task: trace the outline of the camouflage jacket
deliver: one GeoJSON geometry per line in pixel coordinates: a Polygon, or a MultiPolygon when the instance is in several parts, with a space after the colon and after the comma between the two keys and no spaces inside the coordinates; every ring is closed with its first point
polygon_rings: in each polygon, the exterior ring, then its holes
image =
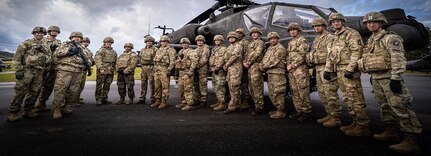
{"type": "Polygon", "coordinates": [[[92,67],[95,63],[95,61],[93,57],[93,53],[91,51],[88,47],[82,46],[83,48],[83,52],[88,56],[86,57],[90,59],[88,61],[91,63],[92,67]]]}
{"type": "Polygon", "coordinates": [[[176,50],[173,48],[169,46],[165,46],[167,47],[161,47],[157,50],[153,60],[154,60],[155,65],[157,65],[165,67],[169,70],[167,71],[172,71],[173,67],[174,68],[176,56],[176,50]]]}
{"type": "Polygon", "coordinates": [[[17,48],[13,58],[13,63],[15,66],[16,71],[20,71],[24,69],[24,68],[28,68],[45,69],[45,65],[50,63],[51,61],[51,55],[50,57],[51,52],[49,47],[43,40],[37,41],[34,37],[33,39],[29,39],[21,43],[17,48]],[[42,47],[39,50],[38,47],[42,47]]]}
{"type": "Polygon", "coordinates": [[[261,39],[257,39],[259,40],[255,40],[249,44],[249,54],[247,55],[246,56],[243,62],[244,63],[250,63],[248,64],[253,65],[253,63],[260,63],[262,61],[263,57],[264,43],[261,39]]]}
{"type": "MultiPolygon", "coordinates": [[[[70,47],[74,46],[73,45],[71,41],[70,41],[63,43],[55,52],[54,54],[56,58],[57,57],[58,60],[56,69],[59,70],[73,72],[81,72],[85,69],[86,65],[85,66],[84,62],[80,56],[76,55],[68,56],[67,54],[69,51],[70,47]]],[[[80,50],[84,49],[82,45],[81,44],[77,44],[78,47],[82,49],[80,50]]],[[[90,60],[87,56],[86,54],[87,60],[90,60]]]]}
{"type": "Polygon", "coordinates": [[[346,27],[341,30],[335,32],[335,37],[334,41],[328,50],[328,55],[326,63],[325,71],[334,72],[336,71],[337,65],[347,65],[346,70],[352,72],[357,71],[357,61],[361,58],[362,54],[362,50],[363,44],[360,34],[356,30],[346,27]]]}
{"type": "Polygon", "coordinates": [[[308,53],[309,49],[308,41],[305,37],[301,36],[298,36],[294,38],[288,43],[287,54],[288,56],[287,63],[292,65],[292,69],[294,69],[302,65],[305,65],[306,61],[306,54],[308,53]]]}
{"type": "Polygon", "coordinates": [[[269,47],[267,49],[263,58],[263,59],[260,64],[260,69],[266,70],[266,73],[279,74],[285,74],[286,72],[286,57],[287,55],[286,50],[281,43],[276,44],[278,45],[272,45],[269,47]]]}
{"type": "Polygon", "coordinates": [[[213,71],[223,69],[224,61],[224,56],[226,52],[226,47],[222,46],[215,46],[212,51],[209,61],[209,65],[211,70],[213,71]]]}
{"type": "Polygon", "coordinates": [[[208,45],[204,44],[203,46],[199,47],[198,46],[195,50],[198,56],[198,60],[199,58],[197,69],[204,68],[208,68],[208,62],[210,54],[210,51],[208,45]]]}
{"type": "Polygon", "coordinates": [[[178,63],[174,66],[180,70],[194,71],[197,67],[198,61],[198,57],[196,51],[190,48],[186,49],[182,49],[178,52],[178,56],[177,61],[178,63]]]}
{"type": "Polygon", "coordinates": [[[135,69],[138,61],[137,56],[137,54],[133,51],[125,52],[127,51],[125,51],[117,58],[116,63],[116,70],[123,69],[124,74],[134,74],[135,69]]]}
{"type": "MultiPolygon", "coordinates": [[[[46,68],[49,69],[55,69],[56,67],[57,62],[57,58],[55,57],[54,56],[55,51],[51,51],[50,49],[50,54],[48,54],[51,58],[51,63],[47,64],[46,63],[46,68]]],[[[43,40],[48,47],[49,49],[51,45],[57,45],[57,49],[62,45],[61,40],[57,39],[53,40],[51,40],[46,37],[44,37],[43,40]]]]}
{"type": "Polygon", "coordinates": [[[244,38],[238,41],[238,42],[242,47],[242,57],[243,59],[247,58],[250,52],[250,47],[249,49],[250,42],[246,39],[244,38]]]}
{"type": "Polygon", "coordinates": [[[154,61],[153,60],[157,50],[158,49],[154,46],[150,47],[152,48],[148,48],[146,47],[141,49],[140,54],[140,63],[143,65],[154,65],[154,61]]]}
{"type": "Polygon", "coordinates": [[[224,57],[224,62],[226,63],[223,65],[227,67],[227,69],[231,66],[242,66],[242,55],[243,47],[239,44],[241,43],[235,42],[237,43],[230,44],[226,49],[226,51],[224,57]]]}
{"type": "Polygon", "coordinates": [[[311,55],[310,59],[308,63],[318,65],[325,65],[326,63],[328,52],[328,48],[330,48],[330,46],[335,38],[336,37],[332,34],[326,31],[323,31],[323,33],[318,35],[314,40],[313,45],[312,52],[308,55],[311,55]]]}
{"type": "Polygon", "coordinates": [[[115,72],[115,67],[117,56],[117,55],[116,51],[111,48],[109,48],[101,47],[96,53],[95,58],[96,66],[98,71],[104,70],[105,72],[105,74],[114,74],[115,72]]]}

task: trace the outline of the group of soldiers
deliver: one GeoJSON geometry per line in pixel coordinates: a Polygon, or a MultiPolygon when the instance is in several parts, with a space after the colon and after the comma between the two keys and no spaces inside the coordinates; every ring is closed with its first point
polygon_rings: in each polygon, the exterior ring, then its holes
{"type": "Polygon", "coordinates": [[[311,120],[310,83],[309,68],[315,67],[318,93],[327,115],[316,121],[326,127],[339,127],[347,136],[370,136],[369,126],[370,122],[360,78],[361,72],[371,74],[374,94],[381,107],[381,117],[386,126],[385,131],[379,134],[374,134],[373,138],[383,141],[400,141],[399,128],[404,134],[404,140],[388,148],[400,153],[421,153],[417,141],[422,130],[421,126],[412,107],[412,98],[403,79],[406,63],[402,38],[393,32],[384,31],[381,26],[387,22],[383,14],[379,12],[371,12],[364,15],[363,22],[372,33],[365,46],[358,31],[344,26],[346,21],[342,13],[332,13],[329,17],[329,22],[336,31],[333,33],[326,31],[328,26],[326,20],[318,17],[312,21],[312,26],[318,34],[311,47],[307,39],[301,35],[302,27],[297,23],[293,22],[288,25],[287,31],[292,37],[286,48],[279,41],[280,37],[275,31],[267,34],[269,47],[265,48],[265,43],[261,39],[262,31],[256,27],[250,28],[251,41],[246,40],[246,31],[240,28],[227,34],[228,48],[223,45],[225,38],[221,35],[214,36],[214,46],[211,50],[206,43],[205,36],[199,35],[195,39],[198,48],[192,49],[188,38],[181,38],[180,43],[182,48],[177,54],[175,49],[169,46],[170,38],[165,35],[160,37],[160,47],[153,46],[155,39],[150,36],[145,36],[145,45],[138,56],[133,50],[133,43],[125,43],[123,52],[117,59],[117,52],[111,48],[114,41],[110,36],[103,39],[103,45],[96,53],[94,61],[91,52],[87,47],[90,42],[89,37],[83,37],[81,32],[72,32],[67,42],[62,43],[55,37],[61,32],[58,26],[50,26],[47,31],[42,27],[35,27],[32,32],[34,38],[25,41],[18,46],[14,59],[16,74],[15,94],[10,106],[9,121],[19,121],[21,104],[25,98],[24,117],[33,118],[38,116],[37,112],[47,110],[46,101],[54,89],[53,119],[61,119],[62,115],[71,113],[69,106],[79,106],[81,93],[85,83],[86,74],[91,75],[91,66],[95,64],[97,69],[96,105],[111,104],[107,97],[114,74],[118,74],[118,91],[121,99],[115,104],[126,104],[125,97],[127,92],[129,98],[128,105],[134,105],[134,73],[137,63],[141,62],[141,94],[136,104],[146,104],[147,84],[151,93],[149,105],[154,108],[165,109],[169,98],[170,78],[173,69],[179,72],[178,89],[181,102],[174,107],[187,111],[207,105],[208,87],[207,73],[212,72],[212,85],[218,102],[209,106],[216,111],[222,111],[226,114],[251,109],[250,103],[254,103],[254,108],[250,110],[253,115],[263,114],[263,96],[264,86],[263,73],[267,74],[269,97],[276,110],[269,112],[270,118],[278,119],[286,117],[285,108],[286,86],[290,87],[294,106],[296,111],[288,117],[303,121],[311,120]],[[338,94],[339,89],[352,121],[349,125],[341,126],[341,107],[338,94]]]}

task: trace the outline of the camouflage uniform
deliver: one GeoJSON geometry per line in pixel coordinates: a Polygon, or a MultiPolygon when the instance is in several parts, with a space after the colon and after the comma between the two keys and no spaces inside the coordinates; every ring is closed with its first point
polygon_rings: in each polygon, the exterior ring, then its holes
{"type": "MultiPolygon", "coordinates": [[[[238,43],[240,42],[234,42],[236,43],[231,43],[227,48],[224,57],[224,61],[225,63],[223,67],[224,70],[227,71],[227,75],[226,79],[228,80],[228,86],[230,94],[230,101],[228,105],[228,112],[234,110],[236,110],[239,106],[240,98],[241,100],[239,86],[240,88],[243,67],[242,62],[242,55],[243,47],[238,43]]],[[[231,34],[230,32],[228,37],[228,39],[231,35],[231,34]]]]}
{"type": "MultiPolygon", "coordinates": [[[[9,111],[10,113],[8,119],[10,121],[15,121],[19,120],[18,113],[21,109],[21,106],[24,100],[24,109],[27,116],[33,113],[34,105],[38,97],[40,89],[43,83],[43,73],[45,68],[45,64],[50,62],[50,54],[51,52],[48,45],[42,40],[38,40],[35,38],[29,39],[23,42],[18,46],[13,58],[13,62],[15,65],[16,73],[22,72],[24,76],[20,80],[18,77],[14,88],[15,91],[11,101],[9,111]],[[11,115],[13,115],[15,119],[11,119],[11,115]]],[[[41,27],[36,27],[35,29],[46,29],[41,27]]],[[[37,114],[34,116],[32,117],[37,117],[37,114]]],[[[34,29],[33,33],[33,35],[35,31],[34,29]]]]}
{"type": "Polygon", "coordinates": [[[258,66],[261,61],[262,61],[264,55],[263,53],[264,47],[264,43],[261,39],[257,39],[250,43],[249,48],[249,52],[250,52],[245,58],[243,62],[245,64],[249,64],[248,73],[249,86],[251,95],[252,98],[256,109],[263,109],[263,105],[264,103],[263,98],[264,84],[263,79],[263,75],[262,71],[259,70],[258,66]]]}
{"type": "Polygon", "coordinates": [[[101,101],[102,103],[106,103],[108,98],[108,94],[110,89],[110,86],[113,80],[117,55],[116,51],[112,49],[112,47],[108,48],[102,47],[96,52],[95,59],[97,69],[96,88],[95,95],[96,101],[101,101]],[[101,73],[103,69],[104,73],[101,73]]]}
{"type": "MultiPolygon", "coordinates": [[[[84,46],[83,47],[83,51],[87,58],[89,58],[88,62],[89,60],[93,66],[95,64],[95,60],[93,58],[93,54],[89,48],[84,46]]],[[[85,86],[86,79],[87,75],[87,70],[84,70],[81,74],[81,79],[83,80],[80,85],[80,94],[81,94],[85,86]]]]}
{"type": "MultiPolygon", "coordinates": [[[[165,47],[160,47],[157,51],[154,58],[155,68],[154,67],[155,93],[156,105],[152,105],[153,107],[157,106],[161,109],[166,107],[166,103],[169,98],[169,92],[170,76],[169,76],[174,67],[176,55],[176,50],[168,45],[165,47]]],[[[167,36],[164,38],[168,38],[167,36]]]]}
{"type": "Polygon", "coordinates": [[[197,95],[196,96],[201,105],[206,104],[207,100],[207,95],[208,89],[207,85],[208,79],[207,81],[208,67],[208,62],[210,54],[209,46],[205,44],[200,47],[199,46],[195,49],[198,59],[198,64],[196,69],[197,73],[194,77],[195,81],[195,88],[194,88],[197,95]]]}
{"type": "Polygon", "coordinates": [[[149,83],[150,93],[150,99],[153,104],[155,100],[154,95],[154,70],[153,72],[154,65],[154,61],[153,61],[155,53],[156,53],[157,49],[155,46],[151,46],[153,47],[146,47],[141,49],[140,55],[141,69],[142,69],[141,74],[141,87],[140,100],[142,100],[144,104],[145,102],[145,101],[147,93],[147,86],[149,83]]]}
{"type": "MultiPolygon", "coordinates": [[[[137,56],[135,52],[133,51],[125,51],[117,58],[116,65],[116,71],[120,71],[122,72],[118,72],[117,82],[118,88],[118,92],[120,96],[124,103],[124,98],[126,95],[126,90],[127,92],[130,100],[128,104],[133,104],[133,98],[135,97],[134,88],[134,74],[137,63],[137,56]]],[[[128,44],[126,43],[125,47],[128,44]]]]}
{"type": "MultiPolygon", "coordinates": [[[[248,69],[247,69],[243,67],[243,71],[242,74],[240,87],[241,95],[242,99],[240,109],[245,109],[249,108],[249,104],[248,102],[250,99],[249,81],[248,76],[248,69]]],[[[250,49],[249,48],[250,42],[246,39],[244,38],[238,41],[238,42],[242,47],[242,57],[243,59],[248,57],[250,49]]]]}
{"type": "MultiPolygon", "coordinates": [[[[362,86],[360,78],[360,74],[357,68],[357,63],[358,59],[362,57],[362,42],[361,37],[357,31],[347,27],[343,27],[342,29],[335,32],[335,39],[332,45],[329,49],[327,61],[326,60],[325,72],[336,72],[337,76],[338,83],[341,90],[344,103],[347,104],[347,108],[349,113],[353,119],[354,123],[350,126],[354,126],[356,124],[363,126],[368,127],[370,122],[366,108],[362,86]],[[348,72],[353,73],[353,78],[346,78],[345,75],[348,72]]],[[[342,125],[341,130],[345,130],[342,125]]]]}
{"type": "MultiPolygon", "coordinates": [[[[286,76],[286,61],[287,55],[286,50],[281,43],[277,43],[279,44],[269,46],[264,55],[263,59],[259,65],[259,69],[266,72],[268,75],[268,86],[269,96],[271,101],[277,110],[273,112],[270,112],[271,118],[284,118],[285,116],[284,110],[285,106],[286,87],[287,83],[286,76]],[[275,113],[278,116],[274,116],[275,113]]],[[[278,33],[272,32],[268,34],[268,39],[275,37],[279,38],[278,33]]]]}
{"type": "Polygon", "coordinates": [[[226,52],[226,47],[222,46],[215,46],[212,51],[209,61],[209,65],[212,72],[212,84],[214,91],[216,95],[216,98],[219,103],[224,105],[226,100],[226,71],[223,70],[224,60],[224,56],[226,52]],[[216,71],[217,69],[217,74],[213,71],[216,71]]]}
{"type": "Polygon", "coordinates": [[[198,63],[198,59],[196,51],[192,49],[188,48],[189,49],[181,49],[178,54],[178,56],[181,56],[176,60],[176,64],[175,67],[179,72],[178,89],[179,95],[181,98],[181,106],[190,106],[188,107],[180,107],[184,110],[195,105],[194,88],[194,72],[196,68],[198,63]]]}

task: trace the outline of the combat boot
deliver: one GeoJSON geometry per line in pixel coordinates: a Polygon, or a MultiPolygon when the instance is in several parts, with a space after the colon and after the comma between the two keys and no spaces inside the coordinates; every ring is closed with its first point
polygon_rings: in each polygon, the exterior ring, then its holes
{"type": "Polygon", "coordinates": [[[207,103],[202,101],[201,103],[200,101],[199,107],[203,108],[204,107],[208,104],[207,103]]]}
{"type": "Polygon", "coordinates": [[[247,110],[249,108],[249,104],[247,99],[243,99],[242,101],[241,99],[241,104],[238,109],[241,110],[247,110]]]}
{"type": "Polygon", "coordinates": [[[156,99],[155,102],[150,105],[150,107],[154,108],[159,106],[161,102],[161,100],[160,99],[156,99]]]}
{"type": "Polygon", "coordinates": [[[270,118],[276,119],[280,119],[285,117],[286,115],[286,113],[279,109],[277,109],[275,113],[270,116],[270,118]]]}
{"type": "Polygon", "coordinates": [[[99,106],[103,105],[102,101],[100,100],[96,100],[96,105],[99,106]]]}
{"type": "Polygon", "coordinates": [[[296,118],[301,116],[303,114],[301,112],[297,112],[295,113],[294,113],[290,115],[289,114],[289,118],[296,118]]]}
{"type": "Polygon", "coordinates": [[[80,103],[76,102],[70,104],[72,105],[70,106],[75,107],[80,107],[82,105],[80,103]]]}
{"type": "Polygon", "coordinates": [[[312,118],[310,113],[302,113],[302,114],[299,118],[298,116],[298,120],[297,118],[298,122],[302,122],[305,121],[313,119],[312,118]]]}
{"type": "Polygon", "coordinates": [[[235,111],[236,113],[236,109],[228,109],[230,108],[226,109],[223,113],[227,115],[230,114],[234,113],[235,111]]]}
{"type": "Polygon", "coordinates": [[[339,118],[340,117],[332,116],[329,120],[323,123],[324,128],[325,127],[329,127],[329,128],[341,126],[341,122],[339,118]]]}
{"type": "Polygon", "coordinates": [[[103,102],[101,103],[106,104],[112,104],[112,102],[106,99],[105,99],[101,101],[103,102]]]}
{"type": "Polygon", "coordinates": [[[175,107],[179,109],[180,109],[186,106],[186,104],[184,103],[182,103],[175,106],[175,107]]]}
{"type": "Polygon", "coordinates": [[[54,109],[53,114],[53,119],[58,120],[56,119],[61,119],[63,117],[60,109],[54,109]]]}
{"type": "Polygon", "coordinates": [[[133,99],[134,98],[129,98],[129,100],[127,104],[128,105],[133,105],[134,104],[133,99]]]}
{"type": "Polygon", "coordinates": [[[399,138],[398,130],[397,126],[393,125],[387,125],[385,129],[385,131],[380,134],[374,134],[373,137],[374,138],[381,141],[398,141],[396,142],[400,141],[400,136],[399,138]]]}
{"type": "Polygon", "coordinates": [[[255,108],[251,113],[252,115],[256,115],[261,114],[263,113],[263,109],[259,108],[255,108]]]}
{"type": "Polygon", "coordinates": [[[7,120],[11,122],[15,122],[20,120],[21,118],[18,114],[18,112],[10,112],[8,115],[8,116],[7,120]]]}
{"type": "Polygon", "coordinates": [[[398,153],[405,154],[421,154],[421,151],[418,145],[418,138],[419,134],[411,133],[405,133],[404,139],[401,143],[393,145],[390,145],[389,148],[390,149],[398,153]]]}
{"type": "Polygon", "coordinates": [[[345,126],[341,126],[340,129],[342,132],[346,132],[344,131],[355,128],[357,124],[356,121],[354,121],[349,125],[345,126]]]}
{"type": "Polygon", "coordinates": [[[332,116],[329,114],[326,115],[326,116],[317,120],[318,123],[322,124],[326,122],[331,119],[332,116]]]}
{"type": "Polygon", "coordinates": [[[357,137],[366,136],[370,136],[369,126],[366,126],[358,124],[354,127],[356,128],[346,130],[345,133],[346,135],[351,136],[357,137]]]}
{"type": "Polygon", "coordinates": [[[181,110],[186,111],[190,111],[194,109],[195,107],[189,105],[185,105],[187,106],[181,108],[181,110]]]}
{"type": "Polygon", "coordinates": [[[60,110],[62,114],[67,115],[72,113],[73,112],[72,109],[69,108],[71,107],[65,106],[60,109],[60,110]]]}
{"type": "Polygon", "coordinates": [[[158,109],[163,109],[167,107],[166,102],[166,100],[162,100],[159,106],[158,105],[158,109]]]}
{"type": "Polygon", "coordinates": [[[221,104],[222,103],[218,101],[214,104],[210,105],[211,108],[214,108],[221,104]]]}
{"type": "Polygon", "coordinates": [[[214,111],[221,111],[225,109],[226,107],[227,106],[223,103],[220,103],[218,106],[213,108],[214,111]]]}
{"type": "Polygon", "coordinates": [[[47,111],[50,109],[46,107],[46,101],[38,101],[38,102],[35,106],[35,107],[34,111],[37,112],[42,112],[47,111]]]}
{"type": "Polygon", "coordinates": [[[138,104],[145,104],[145,99],[140,99],[135,103],[138,104]]]}
{"type": "Polygon", "coordinates": [[[25,110],[24,113],[24,117],[29,118],[34,118],[38,117],[38,114],[33,111],[33,109],[29,109],[31,110],[25,110]]]}
{"type": "Polygon", "coordinates": [[[125,104],[124,97],[120,97],[120,100],[115,103],[117,105],[121,105],[125,104]]]}

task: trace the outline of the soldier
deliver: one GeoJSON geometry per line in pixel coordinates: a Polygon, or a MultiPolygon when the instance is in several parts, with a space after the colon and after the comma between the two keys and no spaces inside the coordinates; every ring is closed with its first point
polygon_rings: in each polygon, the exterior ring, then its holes
{"type": "Polygon", "coordinates": [[[62,44],[59,48],[55,53],[55,56],[58,58],[57,69],[58,70],[54,89],[53,114],[53,119],[59,119],[63,117],[63,114],[68,114],[72,113],[72,112],[66,103],[72,103],[76,102],[79,98],[80,90],[80,86],[83,80],[81,75],[86,66],[91,66],[90,62],[85,62],[85,58],[87,60],[91,60],[85,56],[87,55],[82,56],[83,52],[83,48],[80,43],[83,38],[82,32],[72,32],[69,38],[72,41],[62,44]],[[84,63],[89,63],[87,65],[84,63]]]}
{"type": "Polygon", "coordinates": [[[96,101],[96,105],[108,104],[112,104],[112,102],[107,100],[108,99],[108,95],[110,88],[110,86],[113,80],[117,55],[116,51],[112,49],[112,45],[114,42],[113,38],[109,37],[105,37],[103,41],[103,45],[96,53],[96,57],[95,55],[96,61],[97,72],[96,85],[96,89],[95,93],[96,101]]]}
{"type": "Polygon", "coordinates": [[[370,136],[369,125],[370,122],[366,108],[362,86],[360,78],[360,73],[357,67],[357,61],[362,57],[362,47],[363,45],[360,34],[355,30],[344,26],[345,18],[341,13],[332,13],[329,17],[329,21],[334,29],[336,30],[335,35],[335,40],[329,50],[325,68],[324,77],[326,80],[330,80],[332,75],[337,75],[337,80],[342,93],[343,100],[346,104],[349,113],[353,119],[353,122],[347,126],[341,126],[339,130],[343,131],[346,135],[353,136],[370,136]]]}
{"type": "Polygon", "coordinates": [[[207,92],[208,88],[207,85],[208,79],[207,81],[208,67],[208,63],[210,52],[208,45],[205,44],[205,37],[201,35],[199,35],[195,38],[196,44],[197,42],[197,47],[195,50],[199,60],[198,63],[196,70],[197,70],[197,73],[194,78],[195,78],[195,91],[197,94],[197,98],[200,103],[201,107],[206,105],[207,101],[207,92]]]}
{"type": "Polygon", "coordinates": [[[242,62],[242,52],[243,50],[241,45],[239,44],[238,39],[239,39],[238,35],[234,32],[229,32],[227,37],[230,43],[229,47],[227,48],[224,56],[224,60],[225,64],[223,66],[224,71],[227,71],[227,77],[229,90],[230,94],[230,98],[231,98],[227,109],[223,112],[226,114],[232,113],[236,111],[238,109],[240,100],[240,93],[239,86],[240,88],[243,67],[242,62]]]}
{"type": "Polygon", "coordinates": [[[335,37],[333,34],[326,31],[327,24],[324,18],[319,17],[312,20],[312,26],[319,35],[314,39],[312,52],[307,54],[307,63],[314,65],[316,72],[316,78],[318,94],[327,114],[326,116],[317,120],[317,122],[322,124],[326,127],[333,127],[340,126],[341,122],[339,118],[341,113],[341,106],[338,102],[338,95],[337,91],[339,87],[335,76],[329,80],[324,80],[323,75],[327,58],[328,48],[332,43],[335,37]]]}
{"type": "Polygon", "coordinates": [[[175,66],[176,70],[178,70],[179,73],[178,88],[179,95],[181,99],[181,103],[175,106],[178,108],[182,110],[191,110],[195,108],[194,95],[194,85],[194,81],[193,76],[194,78],[194,72],[198,63],[198,59],[197,52],[190,48],[189,49],[190,40],[187,38],[183,38],[179,41],[183,48],[179,51],[175,66]]]}
{"type": "Polygon", "coordinates": [[[155,68],[154,68],[155,90],[155,103],[151,104],[151,107],[158,107],[158,109],[162,109],[166,108],[167,104],[167,100],[169,99],[169,92],[170,76],[171,72],[174,67],[175,63],[175,58],[176,53],[175,49],[169,46],[170,40],[169,36],[163,35],[160,38],[160,42],[161,46],[160,47],[157,51],[154,58],[155,68]]]}
{"type": "Polygon", "coordinates": [[[134,105],[133,100],[135,96],[134,89],[134,73],[137,63],[137,57],[136,53],[131,50],[134,48],[132,43],[125,43],[124,47],[125,51],[117,58],[116,63],[116,70],[118,74],[117,79],[118,91],[120,96],[120,100],[116,103],[118,105],[125,104],[124,100],[126,95],[126,89],[128,94],[129,100],[127,104],[128,105],[134,105]]]}
{"type": "Polygon", "coordinates": [[[47,55],[52,58],[51,63],[47,64],[45,68],[43,79],[44,79],[42,87],[40,91],[38,103],[35,106],[35,111],[37,112],[41,112],[49,110],[50,109],[46,107],[46,102],[49,98],[49,97],[52,93],[54,86],[56,75],[56,59],[52,56],[56,49],[61,45],[61,41],[57,39],[56,38],[59,33],[60,35],[60,28],[57,26],[50,26],[47,31],[48,31],[48,36],[44,38],[44,42],[49,46],[51,53],[47,55]]]}
{"type": "Polygon", "coordinates": [[[269,32],[268,35],[268,39],[270,42],[270,47],[268,47],[261,62],[258,67],[262,72],[266,72],[268,75],[268,84],[269,96],[272,102],[277,110],[269,112],[271,118],[277,119],[286,117],[286,113],[284,112],[285,104],[286,87],[287,83],[286,76],[286,59],[287,55],[286,50],[283,46],[279,41],[279,35],[275,32],[269,32]]]}
{"type": "Polygon", "coordinates": [[[421,151],[418,145],[418,138],[422,131],[421,125],[416,116],[415,112],[412,107],[412,98],[406,85],[403,79],[403,74],[406,69],[406,60],[404,53],[403,41],[400,36],[392,32],[385,31],[382,27],[383,24],[387,23],[385,16],[379,12],[371,12],[364,15],[363,22],[372,33],[373,33],[368,40],[363,56],[358,62],[359,69],[363,72],[367,72],[371,74],[374,93],[377,100],[381,107],[381,117],[386,126],[386,128],[384,132],[380,134],[374,134],[373,138],[382,141],[399,141],[398,126],[400,126],[401,130],[404,134],[404,142],[389,146],[389,149],[404,154],[420,154],[421,151]]]}
{"type": "Polygon", "coordinates": [[[145,102],[147,91],[147,86],[149,83],[150,95],[150,104],[154,103],[155,102],[154,93],[154,74],[153,70],[154,66],[154,62],[153,60],[157,49],[153,44],[155,40],[153,37],[148,35],[149,36],[146,36],[144,42],[145,40],[146,47],[141,49],[140,54],[141,70],[142,68],[141,75],[141,91],[140,98],[137,104],[144,104],[145,102]]]}
{"type": "MultiPolygon", "coordinates": [[[[239,106],[239,110],[245,110],[249,108],[249,104],[250,96],[248,74],[248,70],[247,68],[243,68],[243,73],[240,86],[241,98],[242,96],[241,105],[239,106]]],[[[246,32],[245,31],[243,28],[237,28],[235,32],[237,33],[238,37],[238,42],[242,47],[242,58],[245,59],[249,53],[249,42],[245,37],[246,32]]]]}
{"type": "MultiPolygon", "coordinates": [[[[95,64],[95,60],[93,58],[93,54],[89,48],[88,47],[90,43],[90,41],[89,37],[84,37],[81,43],[83,50],[84,54],[90,59],[88,61],[93,65],[95,64]]],[[[84,70],[81,74],[81,79],[83,80],[80,85],[80,90],[79,92],[81,96],[81,94],[85,86],[86,79],[87,75],[87,70],[84,70]]],[[[78,108],[81,104],[85,104],[82,102],[78,103],[74,103],[76,104],[71,106],[78,106],[78,108]]],[[[78,98],[80,99],[76,101],[84,100],[82,98],[78,98]]]]}
{"type": "Polygon", "coordinates": [[[250,31],[250,36],[251,36],[253,40],[249,45],[249,53],[245,58],[243,62],[243,64],[244,68],[248,70],[248,75],[249,85],[251,96],[255,105],[255,109],[252,111],[252,115],[259,114],[261,114],[263,110],[263,103],[264,105],[263,96],[263,90],[264,92],[263,86],[264,84],[263,79],[263,75],[262,71],[259,70],[258,66],[260,62],[261,62],[263,57],[264,43],[260,38],[260,35],[262,35],[262,33],[258,27],[253,27],[250,31]]]}
{"type": "Polygon", "coordinates": [[[215,45],[212,51],[209,61],[210,70],[212,71],[212,83],[216,96],[217,102],[210,107],[214,109],[212,110],[219,111],[224,110],[226,106],[225,103],[226,97],[225,99],[226,91],[226,71],[223,70],[224,60],[224,56],[226,52],[226,47],[222,45],[224,41],[224,37],[221,35],[215,35],[213,40],[215,45]]]}
{"type": "Polygon", "coordinates": [[[14,87],[15,92],[11,102],[8,116],[7,120],[12,122],[21,120],[19,113],[24,100],[24,116],[30,118],[35,118],[39,115],[34,112],[34,105],[38,97],[41,86],[42,88],[43,78],[43,73],[45,68],[45,64],[50,62],[50,48],[43,39],[44,35],[46,35],[46,29],[43,27],[37,26],[31,31],[34,37],[23,42],[18,46],[13,58],[13,63],[15,66],[15,76],[17,81],[14,87]]]}

